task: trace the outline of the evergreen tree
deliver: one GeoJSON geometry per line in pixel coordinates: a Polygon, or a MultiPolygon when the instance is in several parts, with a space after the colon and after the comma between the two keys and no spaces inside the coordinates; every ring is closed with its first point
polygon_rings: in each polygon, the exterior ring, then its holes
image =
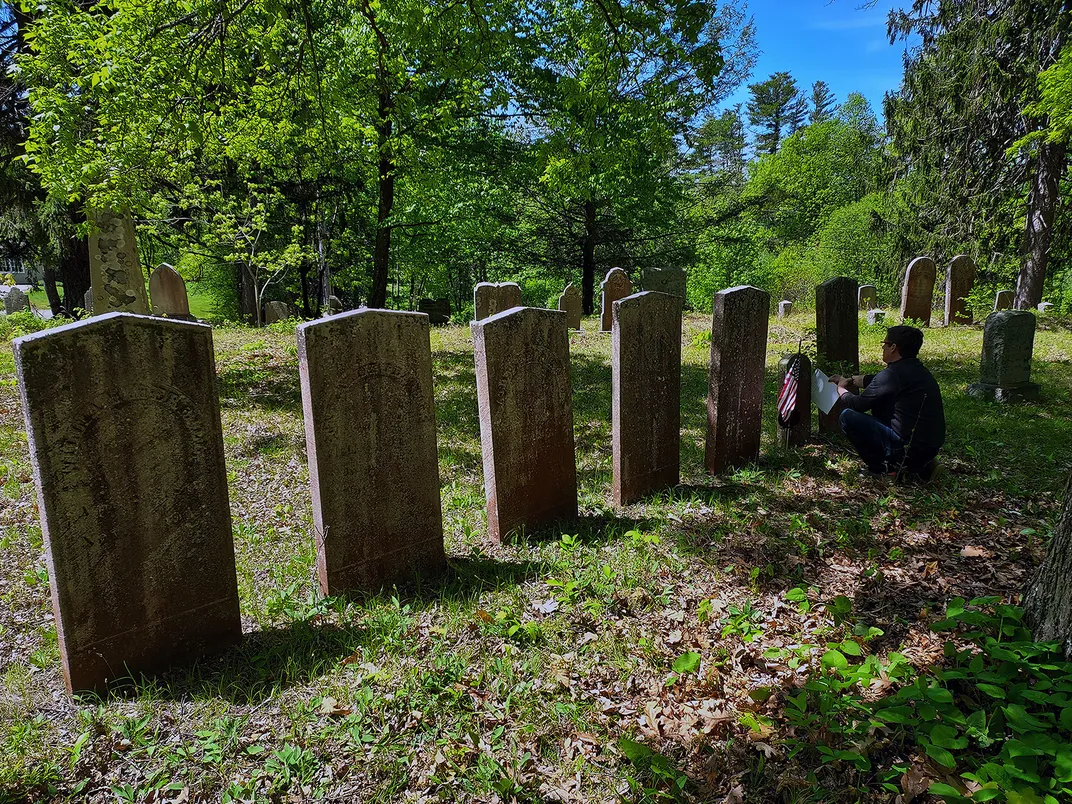
{"type": "Polygon", "coordinates": [[[798,88],[796,82],[788,72],[776,72],[765,81],[748,85],[751,95],[746,108],[749,122],[760,130],[755,139],[756,151],[772,154],[776,153],[783,140],[802,126],[807,114],[807,99],[798,88]]]}
{"type": "Polygon", "coordinates": [[[814,124],[829,119],[836,105],[836,99],[826,82],[820,80],[813,83],[812,88],[811,100],[812,108],[809,117],[809,124],[814,124]]]}

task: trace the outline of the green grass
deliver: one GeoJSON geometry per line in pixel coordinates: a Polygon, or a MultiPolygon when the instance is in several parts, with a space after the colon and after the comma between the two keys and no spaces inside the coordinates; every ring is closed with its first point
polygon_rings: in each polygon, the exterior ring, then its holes
{"type": "MultiPolygon", "coordinates": [[[[226,655],[128,686],[105,701],[64,696],[33,487],[9,348],[0,352],[0,662],[0,800],[170,800],[186,789],[190,801],[398,800],[723,800],[739,787],[748,801],[888,801],[891,774],[912,755],[876,752],[866,773],[846,761],[822,762],[813,747],[823,736],[788,732],[785,702],[820,664],[810,647],[857,638],[868,655],[904,654],[919,674],[947,661],[929,626],[952,598],[996,594],[1013,603],[1044,550],[1064,475],[1072,461],[1072,331],[1053,321],[1037,334],[1033,377],[1044,389],[1038,405],[1001,407],[969,398],[964,389],[977,376],[980,328],[928,329],[923,354],[942,386],[951,435],[943,456],[950,473],[940,488],[887,487],[859,478],[843,442],[819,440],[788,453],[775,449],[773,409],[777,361],[813,323],[806,313],[770,323],[762,458],[755,464],[715,479],[703,473],[708,316],[690,315],[682,337],[682,485],[620,511],[610,505],[610,336],[588,331],[570,337],[581,517],[500,546],[487,540],[472,350],[468,327],[436,328],[432,335],[442,502],[451,572],[445,581],[386,591],[365,600],[322,599],[317,589],[293,321],[263,329],[217,328],[215,338],[245,641],[226,655]],[[763,657],[774,649],[804,655],[796,667],[763,657]],[[987,560],[960,555],[968,545],[987,550],[987,560]]],[[[861,328],[863,369],[876,368],[883,328],[861,328]]]]}

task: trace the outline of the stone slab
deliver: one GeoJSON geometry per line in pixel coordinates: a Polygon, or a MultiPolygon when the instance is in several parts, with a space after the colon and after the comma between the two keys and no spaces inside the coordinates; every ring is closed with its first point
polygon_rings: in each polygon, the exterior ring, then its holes
{"type": "Polygon", "coordinates": [[[882,310],[876,309],[868,310],[866,319],[868,324],[873,326],[884,322],[886,313],[882,310]]]}
{"type": "Polygon", "coordinates": [[[983,343],[980,361],[980,383],[1007,389],[1013,389],[1030,383],[1031,365],[1036,322],[1035,314],[1030,311],[1007,310],[991,313],[984,324],[983,343]]]}
{"type": "Polygon", "coordinates": [[[965,325],[973,323],[973,316],[968,304],[968,299],[973,289],[976,273],[976,266],[973,260],[967,255],[957,255],[951,262],[947,270],[945,288],[945,325],[965,325]]]}
{"type": "Polygon", "coordinates": [[[28,295],[17,287],[11,287],[4,297],[4,310],[6,314],[11,314],[31,309],[28,295]]]}
{"type": "Polygon", "coordinates": [[[290,307],[285,302],[272,300],[266,303],[264,320],[266,325],[273,324],[287,319],[291,316],[290,307]]]}
{"type": "Polygon", "coordinates": [[[449,299],[445,297],[435,299],[421,299],[418,303],[418,312],[428,315],[430,324],[435,326],[448,324],[452,311],[449,299]]]}
{"type": "Polygon", "coordinates": [[[686,299],[687,283],[686,272],[679,268],[648,268],[643,271],[642,284],[645,291],[658,292],[678,297],[682,299],[686,299]]]}
{"type": "Polygon", "coordinates": [[[489,536],[498,541],[519,528],[536,527],[556,520],[577,517],[577,486],[568,336],[565,312],[523,307],[516,307],[472,324],[484,476],[489,536]]]}
{"type": "Polygon", "coordinates": [[[482,282],[476,285],[474,289],[474,320],[481,320],[515,307],[521,306],[522,302],[521,288],[517,283],[511,282],[496,283],[482,282]]]}
{"type": "Polygon", "coordinates": [[[784,318],[792,314],[793,306],[792,301],[784,300],[779,302],[778,306],[777,317],[780,318],[784,318]]]}
{"type": "Polygon", "coordinates": [[[153,271],[149,281],[149,290],[153,314],[181,320],[192,320],[190,310],[186,285],[184,280],[172,266],[166,263],[162,263],[153,271]]]}
{"type": "Polygon", "coordinates": [[[1038,304],[1037,309],[1039,313],[1047,313],[1054,305],[1053,303],[1044,301],[1038,304]]]}
{"type": "Polygon", "coordinates": [[[860,285],[858,291],[858,308],[864,312],[878,308],[877,295],[877,288],[873,285],[860,285]]]}
{"type": "Polygon", "coordinates": [[[620,268],[614,266],[607,274],[601,285],[601,308],[600,331],[608,332],[612,330],[613,318],[613,303],[632,294],[632,284],[626,272],[620,268]]]}
{"type": "Polygon", "coordinates": [[[365,308],[298,325],[296,333],[320,586],[326,596],[356,591],[374,592],[386,586],[438,575],[446,568],[441,509],[428,315],[365,308]]]}
{"type": "MultiPolygon", "coordinates": [[[[817,367],[827,374],[853,375],[859,373],[858,286],[856,280],[848,277],[834,277],[820,284],[816,290],[816,329],[817,367]]],[[[837,418],[840,414],[839,406],[835,405],[828,414],[818,413],[818,427],[820,432],[831,433],[841,433],[837,418]]]]}
{"type": "Polygon", "coordinates": [[[923,326],[930,326],[933,303],[933,294],[936,277],[936,264],[928,257],[917,257],[908,265],[902,291],[901,313],[902,322],[910,320],[921,322],[923,326]]]}
{"type": "Polygon", "coordinates": [[[241,626],[211,327],[199,324],[113,312],[15,340],[14,351],[39,505],[60,652],[67,689],[105,691],[111,682],[132,674],[160,672],[173,664],[225,648],[241,639],[241,626]]]}
{"type": "Polygon", "coordinates": [[[654,292],[641,292],[615,302],[613,306],[612,353],[612,497],[616,506],[627,505],[655,491],[678,485],[680,478],[680,402],[682,297],[654,292]]]}
{"type": "Polygon", "coordinates": [[[148,315],[149,310],[143,273],[139,262],[134,224],[130,215],[108,210],[97,210],[89,213],[91,232],[89,240],[91,286],[94,290],[94,315],[120,311],[148,315]]]}
{"type": "Polygon", "coordinates": [[[705,467],[711,474],[755,460],[759,456],[762,422],[762,405],[770,299],[768,292],[750,286],[738,286],[715,293],[713,305],[708,397],[707,402],[708,423],[705,448],[705,467]]]}
{"type": "MultiPolygon", "coordinates": [[[[806,354],[800,354],[801,363],[800,376],[797,393],[797,405],[801,417],[795,426],[784,428],[777,424],[777,435],[776,440],[779,447],[786,448],[798,446],[804,443],[810,438],[812,430],[812,413],[811,390],[813,372],[811,360],[806,354]]],[[[784,355],[779,362],[779,381],[778,388],[779,394],[784,380],[789,361],[793,355],[784,355]]]]}
{"type": "Polygon", "coordinates": [[[91,287],[84,293],[83,308],[87,315],[93,315],[93,288],[91,287]]]}
{"type": "Polygon", "coordinates": [[[1003,290],[996,293],[995,298],[994,311],[1012,310],[1014,303],[1014,292],[1010,290],[1003,290]]]}
{"type": "Polygon", "coordinates": [[[558,309],[566,313],[567,327],[571,330],[581,330],[582,304],[582,299],[580,291],[573,283],[569,283],[560,295],[558,299],[558,309]]]}

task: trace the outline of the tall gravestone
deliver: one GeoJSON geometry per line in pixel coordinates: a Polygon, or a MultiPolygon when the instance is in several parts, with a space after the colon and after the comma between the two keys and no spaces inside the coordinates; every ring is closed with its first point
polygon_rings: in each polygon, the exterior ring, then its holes
{"type": "Polygon", "coordinates": [[[997,291],[995,298],[994,311],[998,311],[1009,310],[1013,308],[1014,298],[1014,293],[1010,290],[997,291]]]}
{"type": "Polygon", "coordinates": [[[714,294],[708,395],[707,404],[708,423],[705,450],[705,468],[713,474],[758,458],[760,446],[763,387],[770,300],[768,293],[752,286],[738,286],[714,294]]]}
{"type": "Polygon", "coordinates": [[[980,382],[968,387],[968,395],[1000,402],[1036,400],[1039,395],[1039,386],[1030,381],[1031,364],[1036,323],[1035,315],[1029,311],[1005,310],[989,314],[984,325],[983,344],[980,365],[980,382]]]}
{"type": "Polygon", "coordinates": [[[87,315],[93,315],[93,311],[94,307],[93,302],[93,290],[91,286],[84,294],[83,303],[83,308],[87,315]]]}
{"type": "Polygon", "coordinates": [[[11,314],[27,310],[30,308],[28,296],[22,290],[17,287],[11,287],[4,297],[4,309],[7,314],[11,314]]]}
{"type": "Polygon", "coordinates": [[[153,271],[149,281],[149,290],[153,314],[183,320],[191,320],[187,290],[185,282],[175,269],[167,263],[162,263],[153,271]]]}
{"type": "Polygon", "coordinates": [[[679,268],[646,268],[643,273],[642,282],[644,290],[662,293],[679,297],[683,299],[686,297],[686,274],[684,270],[679,268]]]}
{"type": "Polygon", "coordinates": [[[433,392],[429,320],[425,314],[366,308],[302,324],[296,330],[320,587],[326,596],[358,590],[374,592],[384,586],[438,574],[446,568],[441,512],[433,392]]]}
{"type": "MultiPolygon", "coordinates": [[[[858,286],[856,280],[848,277],[835,277],[820,284],[816,290],[816,328],[817,366],[827,374],[853,375],[859,372],[858,286]]],[[[839,405],[835,405],[828,414],[818,413],[819,431],[834,433],[841,431],[837,420],[840,413],[839,405]]]]}
{"type": "Polygon", "coordinates": [[[498,541],[515,529],[541,525],[561,518],[576,518],[578,507],[568,336],[564,312],[525,307],[512,309],[483,320],[472,322],[484,477],[489,535],[498,541]]]}
{"type": "Polygon", "coordinates": [[[976,273],[976,265],[968,255],[957,255],[951,262],[947,270],[945,290],[945,325],[972,324],[973,318],[967,302],[974,285],[976,273]]]}
{"type": "Polygon", "coordinates": [[[612,306],[614,302],[632,294],[632,285],[626,272],[620,268],[614,266],[607,274],[601,285],[601,317],[600,330],[609,332],[612,328],[613,316],[612,306]]]}
{"type": "Polygon", "coordinates": [[[95,317],[14,341],[15,358],[37,491],[60,652],[68,690],[105,690],[112,681],[132,674],[160,672],[175,663],[236,644],[242,634],[211,327],[206,325],[115,313],[95,317]]]}
{"type": "Polygon", "coordinates": [[[569,283],[560,295],[558,299],[558,309],[566,313],[567,328],[571,330],[581,330],[582,300],[581,293],[573,283],[569,283]]]}
{"type": "Polygon", "coordinates": [[[858,310],[866,311],[878,308],[877,297],[877,291],[875,285],[861,285],[858,290],[858,310]]]}
{"type": "Polygon", "coordinates": [[[91,231],[89,241],[91,285],[94,291],[94,315],[120,311],[142,314],[149,314],[144,279],[138,257],[136,238],[133,221],[129,215],[109,210],[97,210],[90,213],[91,231]]]}
{"type": "Polygon", "coordinates": [[[522,298],[520,286],[513,282],[495,283],[481,282],[474,287],[474,320],[479,321],[522,304],[522,298]]]}
{"type": "MultiPolygon", "coordinates": [[[[797,423],[789,427],[783,427],[779,424],[777,428],[777,445],[783,448],[798,446],[806,442],[812,433],[811,390],[812,366],[810,358],[803,353],[799,357],[801,363],[796,395],[797,399],[796,406],[799,413],[797,423]]],[[[779,361],[779,392],[783,386],[791,355],[786,355],[779,361]]]]}
{"type": "Polygon", "coordinates": [[[678,485],[680,478],[680,400],[682,298],[657,292],[642,292],[617,301],[613,306],[612,350],[612,439],[613,471],[612,492],[614,503],[619,506],[627,505],[654,491],[678,485]]]}
{"type": "Polygon", "coordinates": [[[902,321],[911,320],[921,322],[923,326],[929,326],[931,320],[933,301],[933,294],[936,277],[936,265],[929,257],[917,257],[910,263],[906,272],[902,293],[901,314],[902,321]]]}
{"type": "Polygon", "coordinates": [[[778,305],[777,318],[784,318],[792,314],[793,306],[791,301],[787,300],[781,300],[778,305]]]}
{"type": "Polygon", "coordinates": [[[445,297],[434,299],[424,298],[419,300],[418,305],[418,312],[428,315],[430,324],[434,326],[437,325],[444,325],[448,323],[452,312],[449,298],[445,297]]]}

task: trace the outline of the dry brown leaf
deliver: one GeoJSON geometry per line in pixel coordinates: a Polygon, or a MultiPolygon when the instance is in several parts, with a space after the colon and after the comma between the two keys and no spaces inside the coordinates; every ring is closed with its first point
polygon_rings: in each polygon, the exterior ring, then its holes
{"type": "Polygon", "coordinates": [[[352,710],[342,706],[333,697],[324,697],[322,701],[319,711],[322,716],[343,717],[350,715],[352,710]]]}
{"type": "Polygon", "coordinates": [[[961,557],[971,557],[992,558],[992,553],[988,550],[981,547],[970,545],[966,545],[960,552],[961,557]]]}

